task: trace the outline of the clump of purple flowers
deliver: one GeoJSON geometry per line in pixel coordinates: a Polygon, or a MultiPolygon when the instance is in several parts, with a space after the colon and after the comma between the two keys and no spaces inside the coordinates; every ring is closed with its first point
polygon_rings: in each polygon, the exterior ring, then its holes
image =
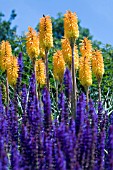
{"type": "MultiPolygon", "coordinates": [[[[69,70],[66,70],[64,81],[64,90],[59,95],[58,107],[60,120],[59,118],[54,120],[52,117],[51,100],[49,90],[45,87],[43,88],[42,95],[42,100],[38,100],[36,91],[35,77],[33,73],[30,79],[29,88],[24,85],[23,84],[21,98],[21,117],[18,113],[18,103],[16,91],[14,98],[10,102],[9,107],[4,106],[2,102],[2,93],[0,87],[0,170],[9,170],[7,169],[16,170],[81,170],[113,170],[113,121],[111,121],[107,114],[102,107],[102,103],[98,103],[98,111],[96,111],[93,101],[90,98],[88,105],[88,110],[86,107],[86,96],[82,93],[79,97],[77,101],[77,107],[76,120],[74,120],[69,111],[68,105],[69,103],[72,85],[69,83],[70,77],[69,70]]],[[[19,84],[21,79],[21,69],[20,71],[20,75],[19,84]]]]}

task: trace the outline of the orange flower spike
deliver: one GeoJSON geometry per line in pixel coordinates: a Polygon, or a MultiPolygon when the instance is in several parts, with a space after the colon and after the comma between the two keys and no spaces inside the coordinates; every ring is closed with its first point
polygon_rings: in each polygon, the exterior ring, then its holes
{"type": "Polygon", "coordinates": [[[42,59],[40,59],[36,61],[36,79],[38,83],[38,84],[43,85],[46,83],[46,78],[45,69],[45,65],[42,59]]]}
{"type": "Polygon", "coordinates": [[[29,30],[27,34],[26,35],[26,49],[27,53],[31,59],[32,60],[37,58],[39,54],[39,37],[37,33],[32,27],[28,27],[28,31],[29,30]]]}
{"type": "Polygon", "coordinates": [[[74,49],[74,60],[75,64],[74,62],[75,68],[75,70],[78,70],[79,66],[79,58],[77,46],[75,44],[74,49]]]}
{"type": "Polygon", "coordinates": [[[17,81],[19,68],[18,63],[18,61],[16,57],[12,56],[10,58],[10,64],[7,70],[7,75],[9,84],[11,85],[15,85],[17,81]]]}
{"type": "MultiPolygon", "coordinates": [[[[72,51],[69,40],[65,38],[61,40],[62,46],[62,51],[65,63],[67,64],[69,68],[71,68],[72,60],[72,51]]],[[[77,70],[79,65],[79,59],[77,46],[75,44],[74,48],[75,60],[74,59],[75,63],[75,70],[77,70]]]]}
{"type": "Polygon", "coordinates": [[[103,57],[101,51],[97,50],[95,50],[94,52],[93,50],[92,57],[92,70],[95,75],[97,79],[97,80],[101,80],[103,76],[104,72],[104,66],[103,57]]]}
{"type": "Polygon", "coordinates": [[[52,24],[50,16],[43,16],[40,20],[39,27],[40,37],[39,35],[40,45],[45,51],[45,49],[49,50],[52,46],[53,48],[53,41],[52,28],[52,24]]]}
{"type": "Polygon", "coordinates": [[[79,73],[79,78],[82,85],[83,86],[85,87],[83,88],[87,88],[92,85],[92,75],[91,68],[90,59],[86,57],[82,57],[80,58],[79,73]]]}
{"type": "Polygon", "coordinates": [[[65,38],[61,40],[62,46],[62,52],[65,62],[68,66],[70,69],[71,65],[71,62],[72,58],[71,60],[72,56],[72,52],[69,40],[66,38],[65,38]]]}
{"type": "Polygon", "coordinates": [[[12,55],[12,51],[10,43],[8,41],[4,41],[4,39],[1,43],[0,48],[0,66],[3,71],[7,70],[9,66],[10,62],[10,58],[12,55]]]}
{"type": "Polygon", "coordinates": [[[92,52],[92,45],[90,40],[87,40],[89,39],[85,37],[82,42],[82,46],[80,47],[80,51],[82,55],[82,56],[86,56],[91,58],[92,52]]]}
{"type": "Polygon", "coordinates": [[[64,16],[64,36],[70,40],[72,39],[76,40],[79,36],[78,24],[78,20],[77,16],[75,12],[73,14],[72,12],[68,10],[64,16]]]}
{"type": "Polygon", "coordinates": [[[55,79],[60,81],[61,82],[62,82],[64,74],[65,68],[65,63],[62,52],[63,51],[59,50],[54,54],[53,59],[53,71],[55,79]]]}
{"type": "Polygon", "coordinates": [[[39,47],[40,51],[39,56],[43,59],[45,60],[45,50],[43,48],[39,47]]]}

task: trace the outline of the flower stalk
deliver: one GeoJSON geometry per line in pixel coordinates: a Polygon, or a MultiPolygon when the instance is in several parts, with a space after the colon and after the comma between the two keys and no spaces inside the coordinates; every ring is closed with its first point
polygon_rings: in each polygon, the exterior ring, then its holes
{"type": "Polygon", "coordinates": [[[71,67],[72,71],[72,102],[71,100],[72,106],[72,112],[74,120],[75,120],[76,116],[76,106],[77,98],[76,91],[77,93],[76,86],[76,77],[75,70],[75,66],[74,62],[75,64],[74,59],[74,41],[72,41],[70,45],[71,45],[72,53],[72,69],[71,67]]]}
{"type": "Polygon", "coordinates": [[[6,89],[7,101],[7,106],[9,106],[9,85],[8,81],[7,70],[6,72],[6,89]]]}
{"type": "Polygon", "coordinates": [[[48,49],[45,49],[45,56],[46,68],[46,85],[49,91],[49,78],[48,65],[48,49]]]}
{"type": "Polygon", "coordinates": [[[35,81],[36,87],[35,91],[37,98],[39,97],[37,91],[37,87],[36,74],[36,59],[34,57],[32,61],[33,65],[33,69],[35,76],[35,81]]]}
{"type": "Polygon", "coordinates": [[[88,112],[88,108],[89,98],[89,87],[87,87],[85,88],[86,94],[86,109],[88,112]]]}
{"type": "Polygon", "coordinates": [[[98,80],[98,91],[99,103],[101,100],[101,82],[102,81],[98,80]]]}

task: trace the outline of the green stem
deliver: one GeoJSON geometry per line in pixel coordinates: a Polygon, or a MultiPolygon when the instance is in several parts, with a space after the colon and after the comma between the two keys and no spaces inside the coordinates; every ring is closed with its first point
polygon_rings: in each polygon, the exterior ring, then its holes
{"type": "Polygon", "coordinates": [[[58,81],[56,79],[56,103],[58,103],[58,81]]]}
{"type": "Polygon", "coordinates": [[[72,56],[72,102],[71,100],[72,104],[72,112],[74,120],[75,120],[76,116],[76,104],[77,100],[76,91],[76,79],[75,70],[74,57],[74,42],[71,42],[72,56]]]}
{"type": "Polygon", "coordinates": [[[98,81],[98,91],[99,103],[101,100],[101,81],[98,81]]]}
{"type": "Polygon", "coordinates": [[[35,90],[37,98],[38,98],[37,87],[36,72],[36,59],[34,57],[33,62],[33,68],[35,76],[36,83],[35,81],[36,85],[36,89],[35,90]]]}
{"type": "Polygon", "coordinates": [[[89,88],[87,86],[86,91],[86,109],[88,112],[88,108],[89,98],[89,88]]]}
{"type": "Polygon", "coordinates": [[[48,66],[48,50],[46,48],[45,52],[45,56],[46,68],[46,83],[48,90],[49,88],[49,79],[48,66]]]}
{"type": "Polygon", "coordinates": [[[7,70],[6,72],[6,89],[7,101],[7,106],[9,106],[9,86],[7,74],[7,70]]]}
{"type": "Polygon", "coordinates": [[[40,96],[40,82],[38,85],[38,95],[39,101],[41,101],[40,96]]]}

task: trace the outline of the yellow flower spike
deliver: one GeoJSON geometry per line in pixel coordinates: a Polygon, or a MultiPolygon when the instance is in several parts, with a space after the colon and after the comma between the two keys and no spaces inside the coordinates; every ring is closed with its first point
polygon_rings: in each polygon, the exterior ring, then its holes
{"type": "Polygon", "coordinates": [[[79,66],[79,58],[77,46],[75,44],[74,49],[74,58],[75,70],[78,70],[79,66]]]}
{"type": "Polygon", "coordinates": [[[94,52],[93,50],[92,57],[92,70],[95,75],[98,81],[99,79],[101,81],[102,78],[104,73],[104,66],[103,57],[101,51],[97,50],[95,50],[94,52]]]}
{"type": "Polygon", "coordinates": [[[33,28],[29,26],[28,29],[29,30],[27,34],[26,35],[26,49],[27,53],[31,59],[32,61],[38,57],[39,53],[39,37],[37,33],[33,28]]]}
{"type": "Polygon", "coordinates": [[[62,46],[62,52],[65,62],[68,66],[70,68],[71,67],[72,59],[72,52],[69,40],[66,38],[65,38],[61,40],[62,46]]]}
{"type": "Polygon", "coordinates": [[[86,37],[82,40],[82,44],[80,48],[80,53],[81,51],[82,56],[90,57],[91,59],[92,51],[92,45],[90,39],[89,41],[87,37],[86,37]]]}
{"type": "Polygon", "coordinates": [[[12,55],[12,51],[10,43],[8,41],[4,41],[4,39],[1,43],[0,48],[0,66],[3,71],[7,70],[7,69],[9,66],[10,62],[10,58],[12,55]]]}
{"type": "Polygon", "coordinates": [[[15,56],[11,56],[10,59],[10,64],[7,70],[7,75],[9,84],[11,85],[15,85],[17,81],[19,68],[18,63],[18,61],[16,57],[15,56]]]}
{"type": "Polygon", "coordinates": [[[74,12],[73,14],[72,12],[68,10],[66,13],[65,15],[64,13],[64,36],[70,40],[73,40],[71,39],[76,40],[79,36],[78,23],[78,19],[76,13],[74,12]]]}
{"type": "Polygon", "coordinates": [[[45,51],[46,49],[49,50],[52,46],[53,48],[53,41],[52,28],[52,24],[50,16],[44,16],[40,19],[39,28],[40,36],[39,37],[40,45],[45,51]]]}
{"type": "Polygon", "coordinates": [[[53,59],[53,70],[54,76],[56,80],[60,81],[60,84],[62,82],[64,74],[65,68],[65,63],[62,52],[63,51],[59,50],[54,54],[53,59]]]}
{"type": "Polygon", "coordinates": [[[91,66],[90,59],[86,57],[82,57],[80,58],[79,73],[79,78],[82,85],[82,87],[83,85],[86,90],[89,86],[93,85],[92,84],[92,75],[91,66]]]}
{"type": "MultiPolygon", "coordinates": [[[[72,51],[69,40],[66,38],[65,38],[61,40],[62,46],[62,51],[65,63],[67,64],[69,68],[71,68],[72,60],[72,51]]],[[[74,58],[75,66],[75,70],[77,70],[79,66],[79,59],[77,46],[75,44],[74,49],[74,55],[75,53],[74,58]]]]}
{"type": "Polygon", "coordinates": [[[41,47],[39,47],[40,51],[39,55],[44,61],[45,59],[45,50],[41,47]]]}
{"type": "Polygon", "coordinates": [[[45,65],[42,59],[38,59],[40,60],[37,60],[35,64],[36,64],[36,79],[38,83],[38,84],[43,85],[46,83],[46,79],[45,70],[45,65]]]}

